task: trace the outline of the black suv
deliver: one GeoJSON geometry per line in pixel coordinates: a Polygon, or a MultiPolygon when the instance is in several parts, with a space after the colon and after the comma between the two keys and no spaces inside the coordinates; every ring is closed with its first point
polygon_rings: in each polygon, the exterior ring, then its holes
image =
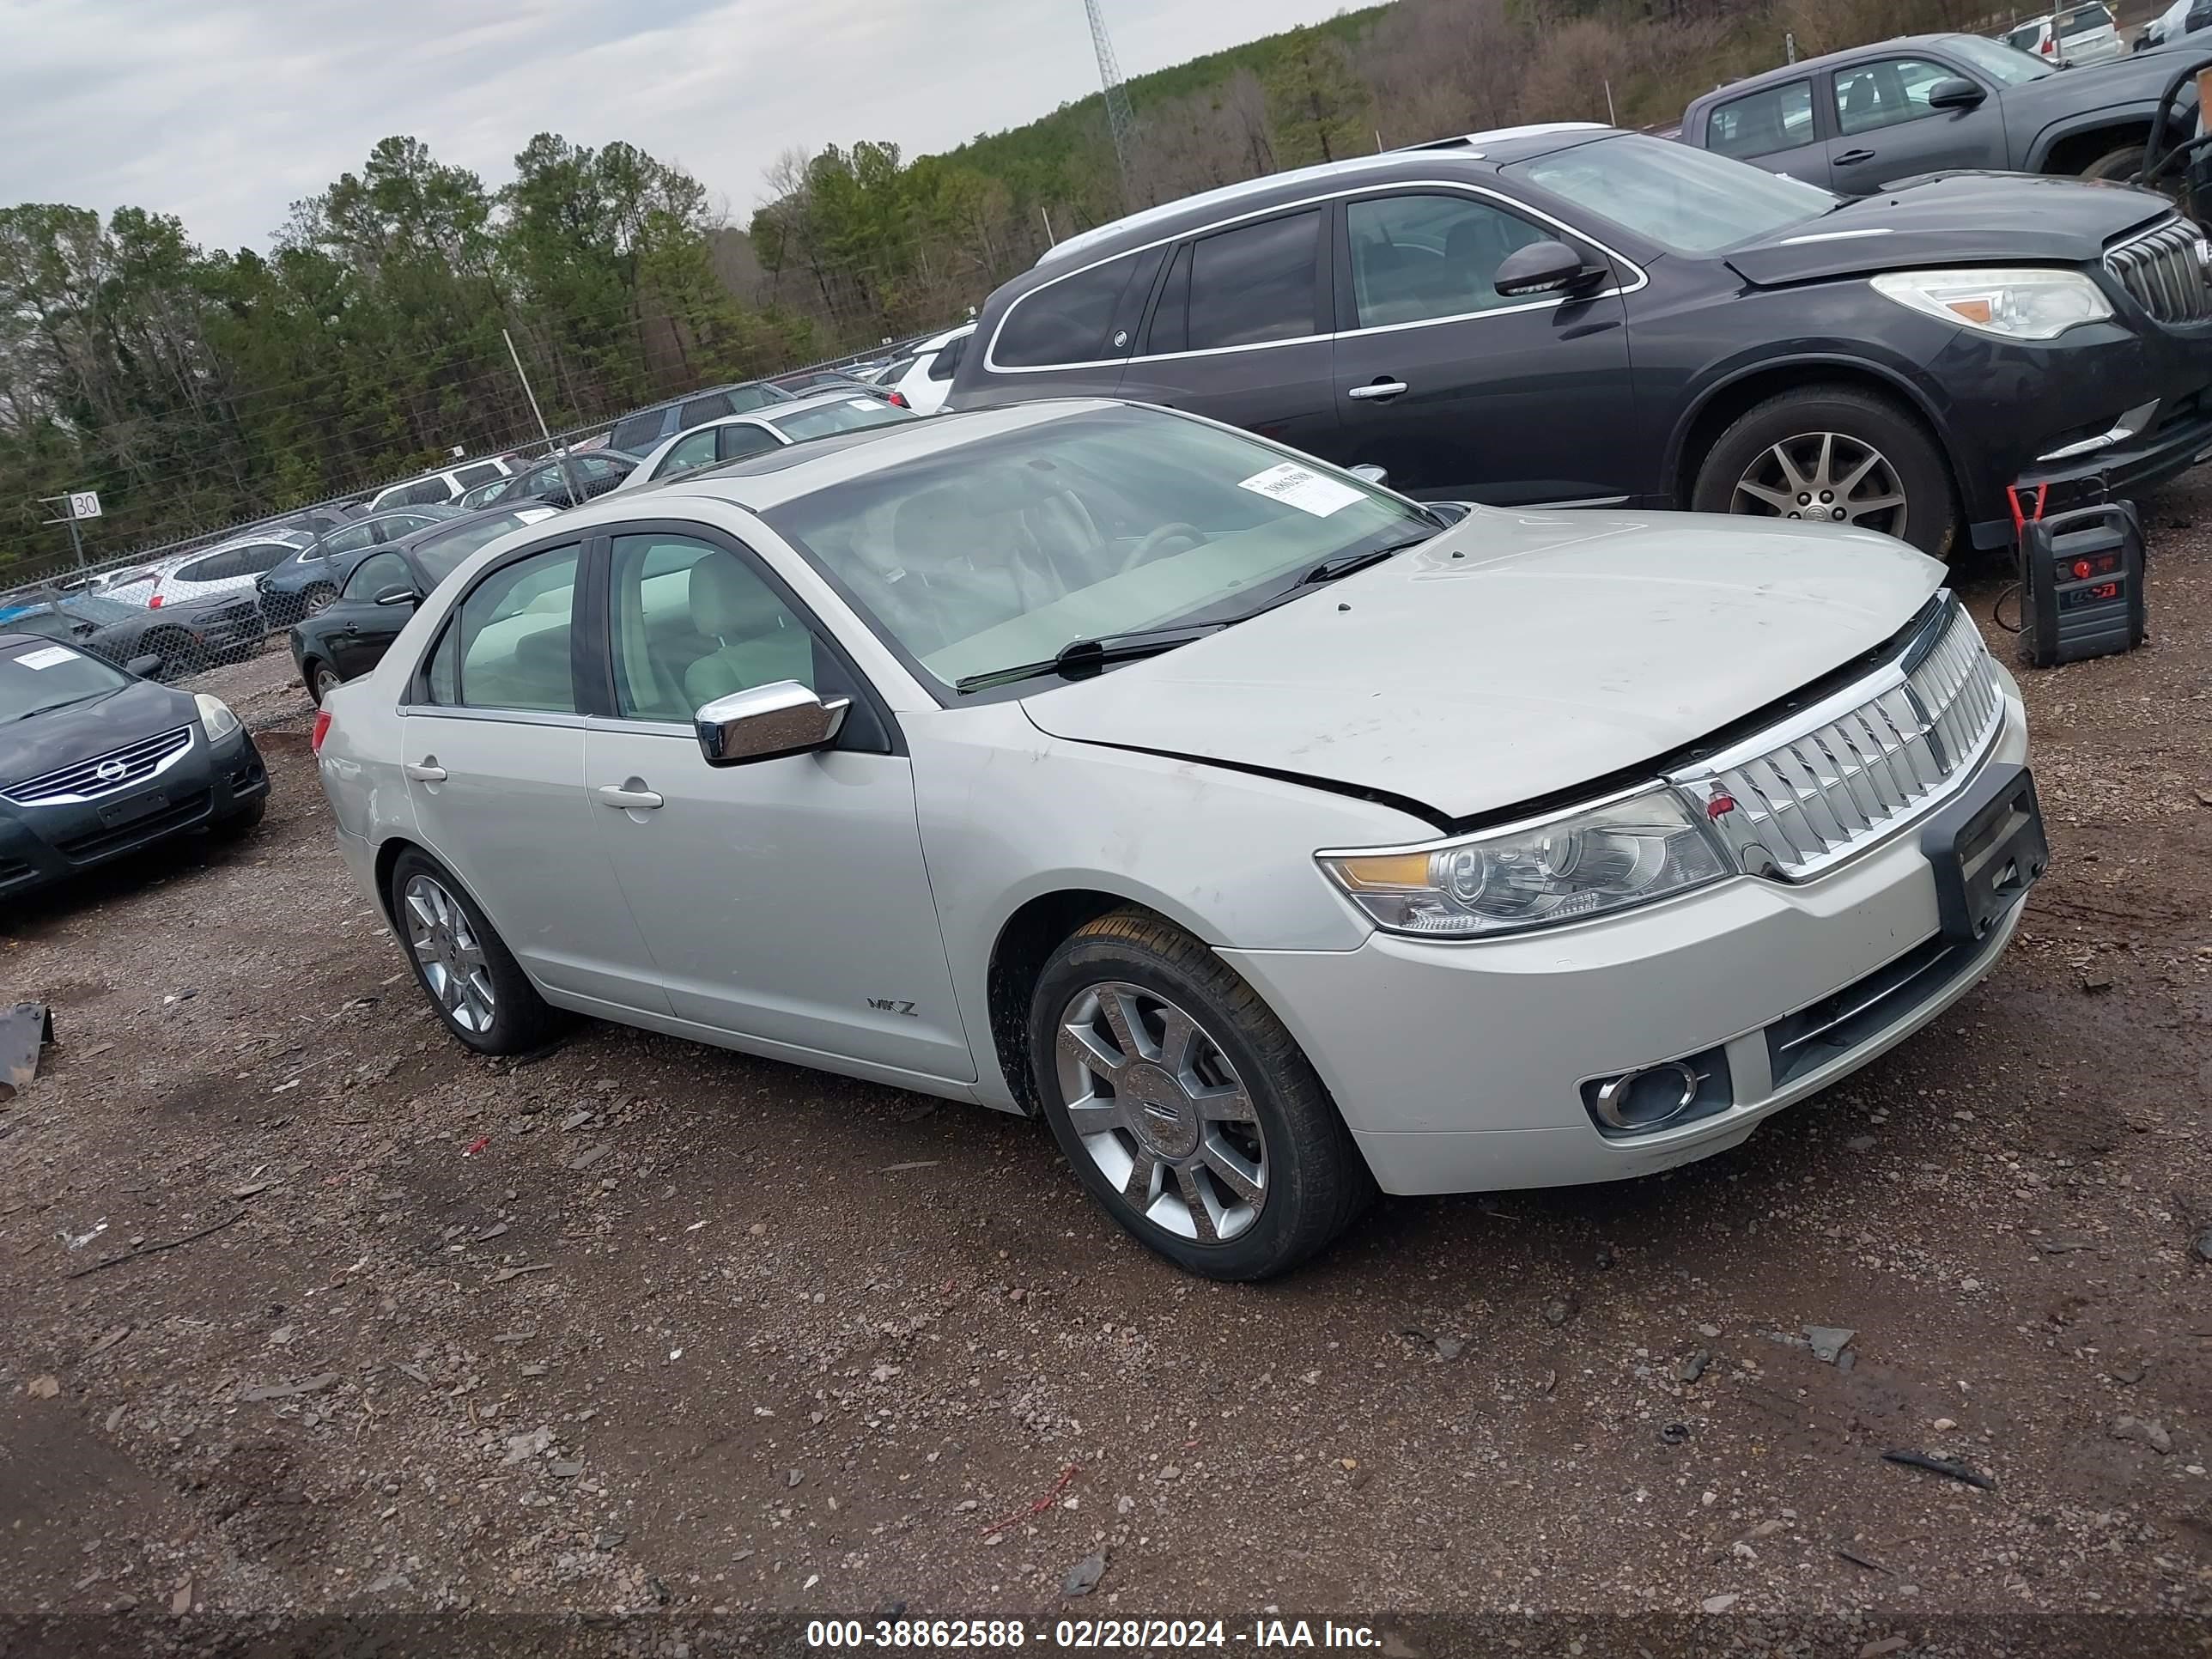
{"type": "Polygon", "coordinates": [[[988,300],[950,399],[956,409],[1059,395],[1109,395],[1178,407],[1267,434],[1341,465],[1374,464],[1407,494],[1502,504],[1673,506],[1860,524],[1936,552],[2006,545],[2015,533],[2007,486],[2041,482],[2120,494],[2163,482],[2212,449],[2212,304],[2204,241],[2157,195],[2053,179],[1955,175],[1856,201],[1678,143],[1595,125],[1564,124],[1468,137],[1254,180],[1142,213],[1064,241],[988,300]]]}
{"type": "Polygon", "coordinates": [[[2139,172],[2158,103],[2169,79],[2192,58],[2212,61],[2201,42],[2063,70],[2050,61],[1981,37],[1947,33],[1889,40],[1807,60],[1717,88],[1690,104],[1680,129],[1681,140],[1850,195],[1865,194],[1937,169],[1982,168],[2124,180],[2139,172]]]}

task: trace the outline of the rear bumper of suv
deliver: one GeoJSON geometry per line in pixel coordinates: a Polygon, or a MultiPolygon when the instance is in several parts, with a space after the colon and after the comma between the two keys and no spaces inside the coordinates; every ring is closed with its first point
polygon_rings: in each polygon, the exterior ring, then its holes
{"type": "Polygon", "coordinates": [[[93,800],[42,805],[19,805],[0,799],[0,896],[13,898],[177,836],[201,830],[234,817],[268,793],[269,778],[259,751],[242,728],[213,744],[194,726],[191,752],[143,787],[93,800]]]}

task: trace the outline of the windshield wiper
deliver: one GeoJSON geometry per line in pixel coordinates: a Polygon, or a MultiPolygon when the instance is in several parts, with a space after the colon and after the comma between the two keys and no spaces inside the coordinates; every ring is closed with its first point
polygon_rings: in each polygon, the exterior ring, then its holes
{"type": "Polygon", "coordinates": [[[954,690],[963,693],[1052,673],[1072,678],[1094,672],[1105,665],[1157,654],[1221,629],[1227,623],[1211,622],[1073,641],[1051,659],[1008,666],[963,678],[955,683],[954,690]]]}
{"type": "Polygon", "coordinates": [[[1432,530],[1419,535],[1406,538],[1376,548],[1323,561],[1307,571],[1291,590],[1334,580],[1370,567],[1421,544],[1440,532],[1432,530]]]}

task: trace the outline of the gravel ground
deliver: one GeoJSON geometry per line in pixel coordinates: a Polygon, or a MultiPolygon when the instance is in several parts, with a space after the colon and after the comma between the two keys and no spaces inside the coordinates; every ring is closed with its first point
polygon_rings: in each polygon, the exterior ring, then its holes
{"type": "MultiPolygon", "coordinates": [[[[1676,1650],[2203,1652],[2212,1625],[2212,1193],[2206,1015],[2212,946],[2212,483],[2156,503],[2150,648],[2027,678],[2054,866],[2000,970],[1936,1026],[1729,1153],[1666,1176],[1595,1188],[1388,1203],[1311,1270],[1257,1289],[1196,1282],[1138,1249],[1085,1200],[1038,1126],[611,1027],[592,1025],[533,1064],[477,1060],[441,1035],[377,916],[343,878],[303,738],[308,710],[281,652],[209,678],[261,733],[276,791],[264,828],[235,847],[171,850],[0,918],[0,995],[49,1000],[62,1042],[0,1123],[0,1604],[16,1617],[110,1614],[30,1639],[211,1651],[286,1619],[370,1614],[532,1615],[474,1625],[473,1652],[561,1629],[681,1656],[760,1615],[1137,1616],[1222,1618],[1231,1649],[1261,1617],[1401,1612],[1385,1652],[1676,1650]],[[1986,1486],[1884,1461],[1892,1449],[1955,1460],[1986,1486]]],[[[1972,575],[1963,586],[1984,619],[2002,583],[1972,575]]]]}

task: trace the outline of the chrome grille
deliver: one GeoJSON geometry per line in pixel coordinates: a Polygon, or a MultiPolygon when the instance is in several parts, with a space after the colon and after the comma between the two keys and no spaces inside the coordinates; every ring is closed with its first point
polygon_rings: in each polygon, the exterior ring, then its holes
{"type": "Polygon", "coordinates": [[[2212,289],[2208,289],[2205,260],[2200,252],[2204,235],[2196,226],[2176,217],[2109,248],[2103,259],[2106,268],[2154,319],[2165,324],[2192,324],[2212,319],[2212,289]]]}
{"type": "Polygon", "coordinates": [[[191,750],[193,729],[186,726],[10,786],[0,793],[0,798],[17,805],[30,806],[72,804],[100,799],[140,784],[173,766],[191,750]]]}
{"type": "Polygon", "coordinates": [[[2004,708],[1995,667],[1977,628],[1954,598],[1949,598],[1910,647],[1867,680],[1794,720],[1783,734],[1766,734],[1676,779],[1692,788],[1749,871],[1796,878],[1815,873],[1923,812],[1970,772],[1995,737],[2004,708]]]}

